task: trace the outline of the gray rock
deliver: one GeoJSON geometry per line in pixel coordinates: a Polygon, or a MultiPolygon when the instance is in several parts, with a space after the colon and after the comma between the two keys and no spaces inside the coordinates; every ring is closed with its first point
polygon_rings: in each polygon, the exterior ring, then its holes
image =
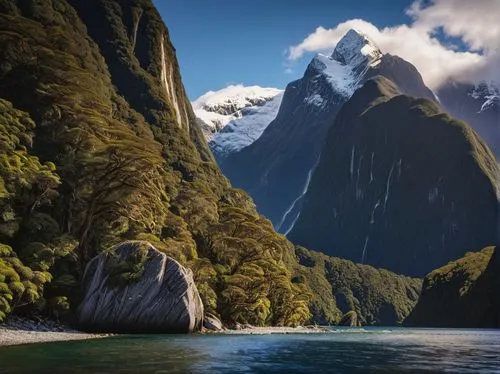
{"type": "Polygon", "coordinates": [[[339,323],[340,326],[344,326],[357,327],[361,325],[358,322],[357,313],[352,310],[343,315],[339,323]]]}
{"type": "Polygon", "coordinates": [[[88,263],[83,277],[84,297],[77,311],[78,322],[81,328],[89,331],[135,333],[153,332],[154,333],[193,332],[201,329],[204,311],[203,305],[194,281],[191,270],[187,269],[146,242],[126,242],[119,245],[112,250],[99,254],[88,263]],[[123,279],[127,280],[127,274],[120,273],[116,264],[136,263],[137,258],[144,258],[145,252],[147,257],[143,263],[143,270],[131,270],[134,279],[123,283],[123,279]],[[122,283],[116,284],[117,273],[121,277],[122,283]]]}
{"type": "Polygon", "coordinates": [[[236,330],[238,331],[243,329],[242,325],[237,322],[236,322],[228,327],[232,330],[236,330]]]}
{"type": "Polygon", "coordinates": [[[203,322],[203,327],[208,330],[213,331],[221,331],[225,330],[225,329],[220,319],[215,316],[211,314],[206,314],[204,319],[203,322]]]}

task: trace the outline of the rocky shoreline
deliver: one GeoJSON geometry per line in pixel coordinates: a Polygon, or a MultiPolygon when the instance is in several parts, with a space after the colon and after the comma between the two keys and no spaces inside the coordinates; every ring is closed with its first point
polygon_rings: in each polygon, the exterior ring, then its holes
{"type": "Polygon", "coordinates": [[[64,341],[83,340],[107,337],[111,334],[92,334],[86,333],[72,329],[62,324],[52,321],[36,318],[31,319],[12,316],[6,323],[0,324],[0,347],[27,344],[50,342],[64,341]]]}
{"type": "MultiPolygon", "coordinates": [[[[114,334],[110,334],[86,333],[72,329],[59,323],[42,319],[30,319],[18,317],[11,317],[6,323],[0,324],[0,347],[27,344],[64,341],[83,340],[108,337],[114,334]]],[[[258,327],[248,325],[233,329],[224,329],[217,331],[212,331],[205,329],[202,333],[215,334],[240,335],[258,335],[281,334],[305,334],[332,333],[330,329],[320,326],[278,327],[258,327]]]]}
{"type": "Polygon", "coordinates": [[[311,326],[285,327],[260,327],[250,326],[237,330],[226,330],[215,333],[223,334],[234,335],[258,335],[281,334],[310,334],[327,333],[331,333],[334,331],[322,326],[315,326],[309,325],[311,326]]]}

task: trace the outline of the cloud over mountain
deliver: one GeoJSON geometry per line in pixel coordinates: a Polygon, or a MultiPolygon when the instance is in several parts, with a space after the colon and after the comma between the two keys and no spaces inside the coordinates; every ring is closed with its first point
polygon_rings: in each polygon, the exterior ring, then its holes
{"type": "Polygon", "coordinates": [[[463,82],[492,81],[500,81],[500,51],[500,29],[497,18],[500,13],[500,1],[494,0],[435,0],[426,6],[420,1],[415,2],[405,11],[411,18],[411,23],[392,27],[378,28],[371,23],[361,19],[351,19],[329,29],[320,26],[300,43],[288,48],[288,57],[290,61],[297,60],[306,53],[332,50],[343,35],[351,28],[360,30],[376,42],[383,52],[397,55],[414,64],[423,75],[428,86],[435,89],[450,78],[463,82]],[[459,46],[451,41],[460,41],[459,46]]]}

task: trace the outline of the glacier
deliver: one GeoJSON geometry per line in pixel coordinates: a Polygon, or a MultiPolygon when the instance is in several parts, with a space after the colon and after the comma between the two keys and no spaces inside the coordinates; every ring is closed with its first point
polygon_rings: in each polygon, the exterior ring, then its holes
{"type": "Polygon", "coordinates": [[[254,142],[262,133],[272,120],[274,120],[279,110],[283,96],[283,90],[275,88],[255,86],[231,85],[217,91],[209,91],[191,103],[200,125],[212,151],[217,155],[223,155],[238,151],[254,142]]]}

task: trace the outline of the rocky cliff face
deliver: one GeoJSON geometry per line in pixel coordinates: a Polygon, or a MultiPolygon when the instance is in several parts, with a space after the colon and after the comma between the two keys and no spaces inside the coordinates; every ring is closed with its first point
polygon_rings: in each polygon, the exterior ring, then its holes
{"type": "Polygon", "coordinates": [[[409,326],[478,328],[493,327],[500,327],[500,266],[499,251],[493,247],[488,247],[479,252],[469,252],[463,257],[429,273],[424,280],[421,296],[415,308],[405,322],[409,326]]]}
{"type": "Polygon", "coordinates": [[[317,55],[310,63],[303,77],[287,86],[279,112],[275,120],[268,126],[259,139],[249,146],[219,162],[221,168],[235,186],[245,189],[253,198],[260,212],[271,219],[276,229],[283,233],[289,232],[299,213],[303,195],[307,188],[312,171],[317,163],[327,132],[341,107],[364,81],[370,77],[380,74],[388,77],[396,83],[402,92],[419,97],[434,98],[432,92],[425,86],[419,73],[411,64],[395,56],[384,54],[364,35],[351,29],[339,43],[331,56],[317,55]]]}
{"type": "Polygon", "coordinates": [[[445,110],[455,117],[465,121],[470,124],[487,143],[499,161],[500,157],[500,91],[496,84],[489,84],[483,83],[476,85],[452,82],[449,82],[439,89],[438,94],[441,104],[445,110]]]}
{"type": "Polygon", "coordinates": [[[414,276],[421,276],[452,259],[462,256],[468,248],[483,247],[497,242],[499,171],[494,157],[489,149],[469,126],[446,115],[436,103],[427,99],[416,99],[399,93],[397,87],[386,78],[377,77],[366,82],[344,106],[330,130],[318,165],[312,177],[299,218],[289,237],[295,243],[333,255],[414,276]]]}
{"type": "Polygon", "coordinates": [[[161,18],[151,2],[128,0],[119,2],[109,1],[92,1],[88,3],[68,0],[68,4],[75,8],[86,27],[90,37],[98,44],[99,48],[109,67],[112,79],[121,94],[126,97],[133,107],[142,108],[147,121],[156,120],[156,116],[169,115],[174,119],[178,127],[188,132],[193,118],[188,117],[189,105],[180,77],[178,64],[175,58],[175,50],[170,41],[168,31],[164,26],[161,18]]]}
{"type": "Polygon", "coordinates": [[[204,311],[202,302],[195,284],[191,270],[185,268],[173,259],[160,252],[147,242],[125,242],[108,252],[100,254],[88,263],[82,282],[84,289],[83,299],[78,308],[78,324],[84,330],[129,333],[140,332],[167,333],[181,333],[197,331],[201,329],[204,311]]]}

